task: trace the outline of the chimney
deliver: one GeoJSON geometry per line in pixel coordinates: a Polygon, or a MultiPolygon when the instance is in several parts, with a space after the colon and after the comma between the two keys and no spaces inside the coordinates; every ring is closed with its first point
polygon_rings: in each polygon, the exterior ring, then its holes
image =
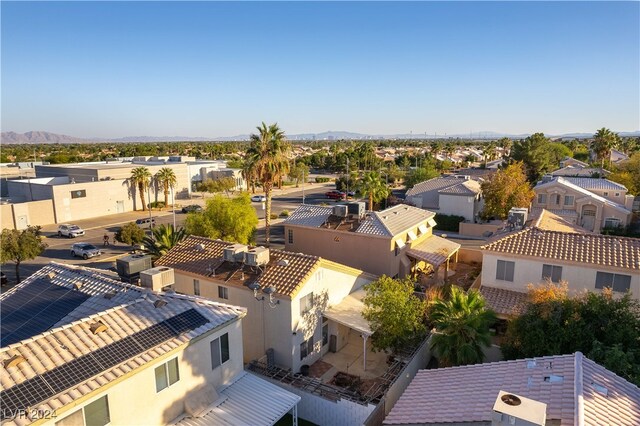
{"type": "Polygon", "coordinates": [[[499,391],[497,398],[493,407],[492,420],[492,426],[546,426],[546,414],[547,404],[530,399],[514,394],[503,391],[499,391]]]}

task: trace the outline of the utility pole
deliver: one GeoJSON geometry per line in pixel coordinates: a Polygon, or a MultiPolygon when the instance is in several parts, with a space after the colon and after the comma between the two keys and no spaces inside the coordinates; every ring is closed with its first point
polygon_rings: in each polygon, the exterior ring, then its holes
{"type": "Polygon", "coordinates": [[[347,174],[346,183],[346,190],[347,196],[348,198],[349,188],[349,182],[350,178],[349,171],[349,158],[347,155],[346,164],[346,170],[347,174]]]}

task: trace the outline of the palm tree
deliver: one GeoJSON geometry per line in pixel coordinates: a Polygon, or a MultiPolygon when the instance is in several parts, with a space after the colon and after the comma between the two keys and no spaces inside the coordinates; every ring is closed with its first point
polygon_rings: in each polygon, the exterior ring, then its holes
{"type": "Polygon", "coordinates": [[[151,178],[152,176],[149,170],[145,167],[141,166],[142,167],[137,167],[132,170],[130,180],[133,185],[137,187],[142,204],[142,210],[146,212],[145,192],[149,187],[151,178]]]}
{"type": "Polygon", "coordinates": [[[169,206],[168,201],[169,188],[173,189],[177,183],[176,176],[172,168],[164,167],[157,172],[155,176],[156,181],[163,187],[164,193],[164,202],[165,206],[169,206]]]}
{"type": "Polygon", "coordinates": [[[603,128],[599,129],[594,136],[594,140],[592,144],[592,149],[597,157],[601,159],[601,167],[604,168],[604,164],[605,158],[610,156],[611,149],[615,148],[618,144],[619,138],[618,134],[613,132],[607,128],[603,128]]]}
{"type": "Polygon", "coordinates": [[[176,245],[186,237],[186,232],[184,228],[179,227],[175,230],[172,224],[167,225],[163,224],[152,229],[152,233],[153,237],[145,237],[143,243],[155,260],[168,252],[173,247],[176,245]]]}
{"type": "Polygon", "coordinates": [[[290,151],[290,146],[286,141],[285,133],[278,127],[277,123],[267,126],[263,121],[261,125],[257,127],[258,134],[251,134],[251,144],[247,152],[247,157],[253,177],[261,183],[266,196],[265,209],[265,242],[268,247],[270,241],[271,209],[272,190],[275,183],[288,173],[289,169],[289,160],[287,157],[290,151]]]}
{"type": "Polygon", "coordinates": [[[445,366],[481,363],[484,358],[483,348],[491,345],[489,327],[496,320],[495,315],[491,310],[486,309],[485,302],[480,293],[475,290],[470,290],[467,294],[460,287],[452,287],[450,297],[445,300],[437,300],[432,306],[430,312],[430,319],[434,325],[436,332],[433,337],[431,346],[439,355],[439,359],[445,366]]]}
{"type": "Polygon", "coordinates": [[[357,186],[359,191],[363,194],[367,194],[369,199],[369,209],[373,211],[373,202],[381,201],[389,195],[389,188],[382,179],[379,173],[375,171],[371,171],[365,173],[359,181],[357,186]]]}

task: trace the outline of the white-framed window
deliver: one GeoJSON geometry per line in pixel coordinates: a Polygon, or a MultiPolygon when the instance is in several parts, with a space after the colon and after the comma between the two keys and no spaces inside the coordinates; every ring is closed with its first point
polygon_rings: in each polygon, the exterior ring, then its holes
{"type": "Polygon", "coordinates": [[[514,282],[514,276],[515,262],[509,261],[497,260],[496,279],[500,280],[514,282]]]}
{"type": "Polygon", "coordinates": [[[212,360],[212,369],[219,367],[230,359],[230,351],[228,333],[226,333],[215,339],[210,343],[211,356],[212,360]]]}
{"type": "Polygon", "coordinates": [[[198,279],[194,279],[193,282],[193,289],[194,295],[199,296],[200,296],[200,283],[198,279]]]}
{"type": "Polygon", "coordinates": [[[575,197],[572,195],[565,195],[564,198],[564,205],[567,206],[572,206],[574,203],[575,197]]]}
{"type": "Polygon", "coordinates": [[[300,313],[301,317],[303,315],[311,309],[312,309],[314,301],[313,296],[313,292],[311,292],[300,299],[300,313]]]}
{"type": "Polygon", "coordinates": [[[604,227],[607,228],[616,228],[620,226],[622,224],[621,223],[620,219],[616,218],[606,218],[604,223],[604,227]]]}
{"type": "Polygon", "coordinates": [[[288,242],[289,244],[293,244],[294,242],[294,234],[292,229],[289,229],[288,232],[288,242]]]}
{"type": "Polygon", "coordinates": [[[538,204],[546,204],[547,202],[547,195],[545,194],[538,194],[538,199],[537,199],[538,204]]]}
{"type": "Polygon", "coordinates": [[[603,196],[606,197],[610,196],[609,195],[609,193],[607,192],[603,192],[603,196]]]}
{"type": "Polygon", "coordinates": [[[630,288],[631,280],[631,276],[627,275],[604,272],[598,271],[596,276],[595,287],[597,289],[602,289],[606,287],[610,288],[614,291],[619,292],[627,292],[630,288]]]}
{"type": "Polygon", "coordinates": [[[227,288],[223,286],[218,286],[218,296],[220,299],[224,299],[226,300],[229,298],[228,293],[228,288],[227,288]]]}
{"type": "Polygon", "coordinates": [[[300,344],[300,360],[302,360],[305,358],[314,351],[314,337],[312,336],[307,340],[305,341],[300,344]]]}
{"type": "Polygon", "coordinates": [[[620,195],[619,191],[618,193],[617,191],[615,194],[615,197],[619,197],[620,195]]]}
{"type": "Polygon", "coordinates": [[[553,199],[555,204],[558,205],[560,204],[561,196],[560,194],[554,194],[553,198],[551,199],[553,199]]]}
{"type": "Polygon", "coordinates": [[[103,426],[110,423],[110,415],[107,394],[67,416],[61,420],[56,422],[54,426],[103,426]]]}
{"type": "Polygon", "coordinates": [[[177,358],[174,358],[163,364],[155,368],[156,392],[159,392],[168,387],[174,384],[179,381],[179,371],[177,358]]]}
{"type": "Polygon", "coordinates": [[[543,264],[542,277],[543,280],[548,279],[556,283],[560,281],[562,277],[562,267],[555,265],[543,264]]]}

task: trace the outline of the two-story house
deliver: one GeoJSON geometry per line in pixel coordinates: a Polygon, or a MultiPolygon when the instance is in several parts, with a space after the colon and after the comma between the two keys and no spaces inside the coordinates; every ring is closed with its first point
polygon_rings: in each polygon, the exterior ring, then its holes
{"type": "Polygon", "coordinates": [[[406,200],[417,207],[430,210],[441,214],[463,216],[466,221],[474,222],[483,208],[481,187],[479,182],[466,175],[454,175],[452,176],[438,177],[417,184],[406,192],[406,200]]]}

